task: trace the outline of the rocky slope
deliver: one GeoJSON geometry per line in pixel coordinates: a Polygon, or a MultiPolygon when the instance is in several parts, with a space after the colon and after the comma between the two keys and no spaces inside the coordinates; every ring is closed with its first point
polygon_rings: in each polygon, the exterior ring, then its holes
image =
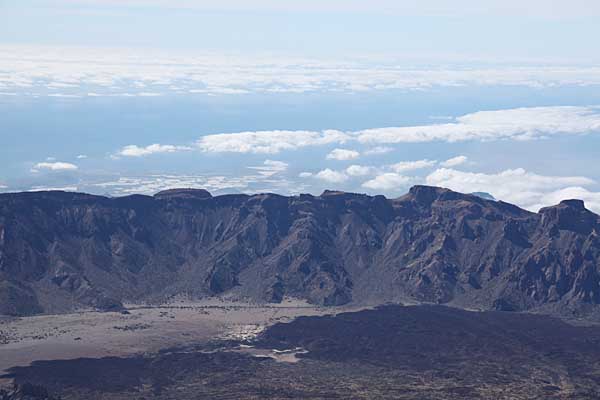
{"type": "Polygon", "coordinates": [[[137,195],[114,199],[84,194],[57,192],[0,194],[0,314],[24,315],[45,312],[60,312],[83,306],[115,310],[124,301],[161,301],[180,294],[194,298],[221,295],[276,303],[286,296],[299,297],[316,304],[337,305],[351,302],[377,304],[392,301],[420,301],[486,309],[509,310],[542,309],[551,312],[589,311],[600,302],[600,217],[585,209],[583,202],[572,199],[534,214],[512,205],[432,187],[416,186],[406,195],[398,199],[328,191],[319,196],[304,195],[287,197],[272,194],[212,196],[204,190],[169,190],[152,197],[137,195]]]}

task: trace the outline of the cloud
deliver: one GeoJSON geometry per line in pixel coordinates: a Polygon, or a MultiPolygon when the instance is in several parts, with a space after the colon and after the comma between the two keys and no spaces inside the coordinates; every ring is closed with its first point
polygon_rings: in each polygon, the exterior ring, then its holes
{"type": "Polygon", "coordinates": [[[600,107],[535,107],[493,111],[482,111],[462,116],[452,123],[416,126],[368,129],[357,133],[358,141],[365,144],[417,143],[438,141],[449,142],[456,142],[474,140],[484,141],[504,139],[519,140],[528,140],[545,138],[558,135],[578,135],[595,132],[600,132],[600,107]]]}
{"type": "Polygon", "coordinates": [[[301,172],[298,176],[301,178],[309,178],[313,176],[313,173],[309,172],[301,172]]]}
{"type": "Polygon", "coordinates": [[[545,206],[559,203],[561,201],[567,199],[579,199],[584,201],[587,208],[600,214],[600,192],[593,192],[581,187],[569,187],[548,193],[542,196],[539,203],[532,207],[534,209],[538,209],[545,206]]]}
{"type": "Polygon", "coordinates": [[[443,167],[451,168],[454,167],[461,165],[467,162],[468,158],[465,156],[461,155],[447,160],[439,164],[443,167]]]}
{"type": "Polygon", "coordinates": [[[71,98],[106,96],[141,97],[169,94],[206,96],[211,95],[241,96],[250,93],[363,92],[389,90],[426,90],[439,87],[474,86],[504,86],[551,87],[568,85],[585,86],[600,84],[600,69],[595,66],[553,65],[474,63],[468,68],[442,59],[439,67],[414,67],[415,63],[406,61],[407,56],[336,59],[306,58],[255,54],[248,56],[227,54],[166,52],[154,50],[18,45],[0,45],[0,82],[4,94],[27,96],[47,96],[71,98]]]}
{"type": "Polygon", "coordinates": [[[70,163],[64,162],[42,162],[35,164],[31,171],[34,172],[39,172],[40,170],[59,171],[74,171],[79,168],[75,165],[70,163]]]}
{"type": "MultiPolygon", "coordinates": [[[[594,181],[588,178],[580,176],[546,176],[533,173],[520,168],[507,170],[494,174],[467,172],[460,171],[453,169],[442,168],[435,171],[426,177],[426,183],[429,185],[445,187],[457,191],[466,193],[477,192],[486,192],[492,194],[495,198],[518,205],[532,211],[538,211],[539,207],[555,204],[560,197],[568,194],[584,193],[575,191],[572,187],[582,187],[593,185],[594,181]]],[[[588,192],[587,196],[595,202],[595,197],[588,192]]]]}
{"type": "Polygon", "coordinates": [[[325,169],[320,171],[314,175],[317,179],[323,180],[330,183],[338,183],[336,184],[342,183],[348,180],[348,176],[342,172],[336,171],[329,169],[325,169]]]}
{"type": "Polygon", "coordinates": [[[346,174],[350,176],[356,177],[365,176],[371,174],[376,170],[374,167],[357,165],[350,165],[346,170],[346,174]]]}
{"type": "MultiPolygon", "coordinates": [[[[288,180],[280,174],[271,174],[264,170],[258,170],[258,173],[244,175],[237,174],[233,175],[223,174],[190,175],[168,174],[117,177],[91,183],[87,183],[87,187],[93,192],[108,193],[114,196],[119,196],[135,194],[153,194],[163,190],[177,188],[202,188],[214,193],[242,193],[273,192],[285,194],[297,194],[307,190],[307,185],[288,180]]],[[[269,162],[263,167],[276,169],[282,171],[284,166],[275,162],[269,162]]]]}
{"type": "Polygon", "coordinates": [[[118,156],[131,157],[141,157],[150,155],[154,154],[165,153],[173,153],[183,151],[189,151],[193,148],[186,146],[165,145],[157,144],[153,144],[145,147],[140,147],[136,145],[129,145],[122,148],[117,154],[118,156]]]}
{"type": "Polygon", "coordinates": [[[78,155],[77,158],[78,159],[86,159],[89,157],[86,155],[80,154],[82,155],[78,155]]]}
{"type": "Polygon", "coordinates": [[[420,169],[434,167],[437,163],[437,161],[430,161],[432,160],[422,159],[424,160],[410,161],[405,161],[394,164],[389,167],[397,173],[401,173],[420,169]]]}
{"type": "Polygon", "coordinates": [[[57,187],[39,186],[35,186],[27,190],[28,192],[49,191],[60,191],[73,192],[77,192],[79,187],[75,186],[67,186],[57,187]]]}
{"type": "Polygon", "coordinates": [[[325,145],[335,143],[343,143],[349,139],[348,135],[336,130],[326,130],[321,132],[311,131],[296,131],[277,130],[273,131],[244,132],[207,135],[200,138],[197,143],[198,148],[206,152],[221,152],[254,153],[274,154],[286,150],[296,150],[305,147],[312,146],[325,145]]]}
{"type": "Polygon", "coordinates": [[[264,160],[263,166],[251,167],[247,168],[255,170],[261,175],[268,177],[281,173],[286,171],[289,165],[289,164],[282,161],[269,160],[264,160]]]}
{"type": "Polygon", "coordinates": [[[366,150],[364,153],[366,155],[379,155],[388,153],[393,151],[394,150],[392,147],[382,146],[378,146],[366,150]]]}
{"type": "MultiPolygon", "coordinates": [[[[312,131],[293,131],[281,130],[215,134],[204,136],[196,143],[202,151],[209,152],[265,153],[274,154],[286,150],[295,150],[306,147],[357,142],[365,145],[409,143],[509,140],[521,141],[546,138],[561,135],[580,135],[592,133],[600,133],[600,106],[581,107],[564,106],[562,107],[538,107],[476,112],[459,117],[452,123],[399,127],[377,128],[351,132],[344,132],[336,130],[312,131]]],[[[335,149],[328,157],[353,157],[352,150],[335,149]]],[[[456,158],[445,162],[458,162],[462,158],[456,158]]]]}
{"type": "Polygon", "coordinates": [[[361,154],[357,151],[337,148],[333,150],[325,157],[328,158],[326,159],[343,161],[357,159],[360,155],[361,154]]]}
{"type": "Polygon", "coordinates": [[[403,188],[413,180],[409,177],[404,176],[397,173],[384,173],[377,176],[373,179],[367,181],[362,184],[363,187],[374,190],[381,191],[396,191],[401,188],[403,188]]]}

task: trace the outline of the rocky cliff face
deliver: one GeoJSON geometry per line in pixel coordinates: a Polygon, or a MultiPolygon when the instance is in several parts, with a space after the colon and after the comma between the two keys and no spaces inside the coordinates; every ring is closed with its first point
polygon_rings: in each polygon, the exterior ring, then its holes
{"type": "Polygon", "coordinates": [[[137,195],[113,199],[83,194],[56,192],[0,194],[0,314],[23,315],[44,312],[60,312],[83,306],[115,310],[124,301],[161,301],[180,294],[194,298],[221,295],[276,303],[286,296],[303,298],[316,304],[337,305],[351,302],[378,304],[390,301],[413,300],[486,309],[523,310],[543,307],[550,310],[580,309],[600,304],[600,217],[585,209],[582,201],[570,200],[533,214],[512,205],[432,187],[416,186],[406,195],[397,199],[327,191],[320,196],[302,195],[289,198],[272,194],[212,196],[204,190],[169,190],[153,197],[137,195]]]}

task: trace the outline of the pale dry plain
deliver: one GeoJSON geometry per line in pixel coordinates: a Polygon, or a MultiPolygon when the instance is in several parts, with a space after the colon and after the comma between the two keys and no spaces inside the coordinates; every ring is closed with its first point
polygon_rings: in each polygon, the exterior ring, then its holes
{"type": "MultiPolygon", "coordinates": [[[[267,305],[233,302],[216,299],[201,301],[180,301],[162,305],[128,305],[126,313],[86,311],[57,315],[44,315],[20,318],[0,317],[0,372],[15,366],[26,366],[37,360],[59,360],[154,353],[162,349],[206,343],[215,339],[230,339],[241,340],[253,338],[266,327],[275,323],[289,321],[299,316],[325,315],[351,310],[347,308],[316,307],[303,302],[289,299],[280,304],[267,305]]],[[[281,355],[283,359],[291,356],[281,355]]]]}

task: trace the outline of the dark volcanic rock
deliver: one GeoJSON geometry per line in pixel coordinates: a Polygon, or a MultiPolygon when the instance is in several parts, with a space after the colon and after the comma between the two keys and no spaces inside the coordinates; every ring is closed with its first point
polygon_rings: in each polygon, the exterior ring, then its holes
{"type": "Polygon", "coordinates": [[[600,396],[600,328],[596,326],[573,326],[553,317],[527,313],[473,312],[441,306],[387,306],[358,312],[316,317],[301,317],[288,323],[278,323],[268,328],[249,344],[264,354],[295,353],[300,362],[290,363],[255,357],[239,348],[236,342],[192,346],[125,358],[109,357],[97,359],[84,358],[72,360],[38,361],[28,366],[11,368],[4,377],[23,385],[33,381],[66,400],[193,399],[273,399],[444,400],[473,399],[490,400],[597,400],[600,396]]]}
{"type": "Polygon", "coordinates": [[[213,197],[208,191],[201,189],[171,189],[162,191],[154,195],[155,198],[164,200],[175,199],[205,199],[213,197]]]}
{"type": "Polygon", "coordinates": [[[600,303],[600,263],[599,216],[585,209],[582,201],[568,200],[534,214],[506,203],[434,187],[416,186],[398,200],[328,190],[320,196],[303,195],[287,197],[272,194],[212,196],[204,190],[182,189],[164,191],[152,197],[137,195],[113,199],[83,194],[59,192],[0,194],[0,313],[20,315],[64,311],[83,306],[118,310],[122,301],[159,301],[178,294],[197,298],[223,294],[277,303],[287,296],[303,298],[317,304],[336,305],[350,302],[378,304],[390,301],[412,300],[485,309],[522,310],[542,308],[550,312],[586,310],[600,303]]]}
{"type": "Polygon", "coordinates": [[[0,389],[0,400],[59,400],[59,397],[55,397],[49,394],[48,390],[41,386],[35,385],[28,383],[22,384],[15,384],[12,390],[4,390],[0,389]]]}

